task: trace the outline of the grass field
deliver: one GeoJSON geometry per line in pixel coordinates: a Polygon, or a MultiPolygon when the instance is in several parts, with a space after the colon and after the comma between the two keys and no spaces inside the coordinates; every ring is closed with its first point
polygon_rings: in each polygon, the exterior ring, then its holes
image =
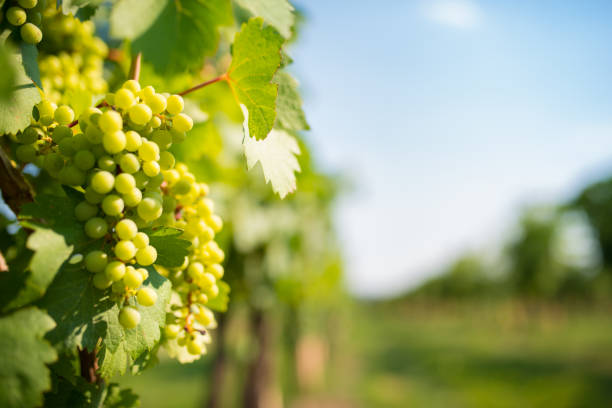
{"type": "MultiPolygon", "coordinates": [[[[527,306],[517,302],[494,303],[481,302],[451,304],[420,303],[397,306],[361,305],[353,310],[348,342],[341,347],[341,355],[331,359],[347,367],[336,367],[334,378],[329,379],[331,387],[336,382],[345,384],[329,394],[309,397],[321,406],[327,397],[348,402],[347,406],[366,407],[612,407],[612,308],[568,308],[557,306],[527,306]]],[[[206,392],[207,360],[193,365],[182,366],[164,359],[159,366],[141,376],[125,379],[142,396],[143,408],[198,407],[206,392]]]]}

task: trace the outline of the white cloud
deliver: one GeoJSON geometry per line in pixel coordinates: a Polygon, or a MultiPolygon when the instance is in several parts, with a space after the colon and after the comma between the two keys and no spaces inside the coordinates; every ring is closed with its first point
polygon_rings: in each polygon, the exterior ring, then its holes
{"type": "Polygon", "coordinates": [[[440,24],[462,29],[469,29],[476,28],[480,23],[482,19],[482,14],[478,5],[471,1],[467,0],[436,0],[434,1],[428,1],[425,7],[425,12],[428,18],[440,24]]]}

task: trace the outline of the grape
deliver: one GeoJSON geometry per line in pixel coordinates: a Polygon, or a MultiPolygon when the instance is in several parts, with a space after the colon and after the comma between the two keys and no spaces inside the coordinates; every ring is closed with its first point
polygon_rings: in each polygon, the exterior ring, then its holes
{"type": "Polygon", "coordinates": [[[222,265],[218,264],[211,264],[206,267],[207,272],[208,272],[214,275],[216,279],[220,279],[223,277],[224,273],[224,269],[222,265]]]}
{"type": "Polygon", "coordinates": [[[223,226],[223,223],[222,218],[215,214],[213,214],[209,216],[206,219],[207,224],[213,229],[215,233],[217,233],[221,231],[223,226]]]}
{"type": "Polygon", "coordinates": [[[60,125],[56,127],[53,131],[51,136],[54,142],[58,143],[63,140],[63,139],[68,138],[73,136],[73,133],[70,127],[60,125]]]}
{"type": "Polygon", "coordinates": [[[115,229],[118,236],[121,240],[129,240],[134,239],[137,235],[138,231],[137,227],[133,220],[127,219],[122,219],[116,224],[115,229]]]}
{"type": "Polygon", "coordinates": [[[62,157],[57,153],[50,153],[45,156],[43,167],[48,173],[52,175],[56,175],[60,172],[64,165],[64,161],[62,157]]]}
{"type": "Polygon", "coordinates": [[[155,176],[151,178],[150,178],[147,184],[147,190],[159,189],[164,180],[163,175],[159,174],[155,176]]]}
{"type": "Polygon", "coordinates": [[[85,258],[85,265],[87,270],[93,273],[99,273],[104,271],[107,265],[108,261],[108,255],[101,251],[96,250],[89,252],[85,258]]]}
{"type": "Polygon", "coordinates": [[[107,222],[103,219],[98,217],[95,217],[88,220],[85,225],[85,231],[86,235],[92,238],[97,239],[103,237],[108,231],[108,226],[107,222]]]}
{"type": "Polygon", "coordinates": [[[72,186],[79,186],[85,183],[86,177],[85,173],[75,166],[73,165],[68,165],[59,172],[58,176],[61,182],[64,184],[72,186]]]}
{"type": "Polygon", "coordinates": [[[144,287],[137,291],[137,300],[139,304],[146,307],[151,306],[155,304],[157,299],[157,293],[152,289],[148,287],[144,287]]]}
{"type": "Polygon", "coordinates": [[[77,220],[83,222],[95,216],[98,211],[98,207],[89,203],[86,201],[81,201],[75,208],[75,216],[77,220]]]}
{"type": "Polygon", "coordinates": [[[126,139],[126,144],[125,149],[131,152],[134,152],[138,150],[142,143],[142,140],[140,136],[137,132],[131,130],[125,133],[126,139]]]}
{"type": "Polygon", "coordinates": [[[95,192],[101,194],[107,194],[113,189],[115,181],[115,177],[111,173],[107,171],[100,171],[95,173],[91,180],[90,185],[95,192]]]}
{"type": "Polygon", "coordinates": [[[170,324],[165,327],[164,331],[167,338],[172,339],[176,338],[181,330],[182,329],[180,325],[172,324],[170,324]]]}
{"type": "Polygon", "coordinates": [[[183,111],[184,107],[184,102],[182,97],[178,95],[171,95],[167,100],[167,110],[171,115],[175,115],[183,111]]]}
{"type": "Polygon", "coordinates": [[[50,125],[53,121],[54,113],[57,106],[52,102],[48,100],[42,100],[37,106],[39,113],[40,117],[40,121],[44,126],[50,125]]]}
{"type": "Polygon", "coordinates": [[[114,282],[121,280],[124,276],[126,272],[126,267],[124,263],[117,261],[112,261],[106,265],[105,270],[104,268],[104,273],[108,279],[114,282]]]}
{"type": "Polygon", "coordinates": [[[152,116],[152,112],[150,108],[146,104],[140,103],[131,107],[128,112],[129,114],[129,118],[135,123],[139,125],[143,125],[149,122],[152,116]]]}
{"type": "Polygon", "coordinates": [[[155,91],[153,87],[149,85],[142,89],[139,96],[145,100],[148,98],[152,97],[155,93],[155,91]]]}
{"type": "Polygon", "coordinates": [[[215,284],[212,285],[205,289],[212,299],[216,298],[219,294],[219,289],[217,285],[215,284]]]}
{"type": "Polygon", "coordinates": [[[149,239],[148,235],[142,232],[137,232],[133,238],[134,246],[135,244],[136,248],[141,249],[147,247],[149,244],[149,239]]]}
{"type": "Polygon", "coordinates": [[[167,170],[172,169],[173,166],[174,168],[175,160],[175,159],[171,152],[166,151],[162,151],[160,155],[159,163],[161,170],[167,170]]]}
{"type": "Polygon", "coordinates": [[[152,264],[156,261],[157,257],[157,252],[155,247],[149,245],[144,248],[139,249],[136,253],[136,259],[137,263],[143,266],[147,266],[152,264]]]}
{"type": "Polygon", "coordinates": [[[38,128],[31,126],[27,128],[22,132],[17,135],[17,141],[22,144],[31,144],[35,142],[39,139],[39,136],[42,132],[38,128]]]}
{"type": "Polygon", "coordinates": [[[31,9],[35,7],[37,5],[38,1],[39,0],[18,0],[18,4],[25,9],[31,9]]]}
{"type": "Polygon", "coordinates": [[[147,161],[159,160],[160,152],[159,148],[157,144],[149,141],[145,141],[138,150],[138,155],[142,160],[147,161]]]}
{"type": "Polygon", "coordinates": [[[89,170],[94,166],[95,162],[95,158],[92,152],[85,150],[83,150],[76,153],[74,157],[74,163],[79,169],[84,170],[89,170]]]}
{"type": "Polygon", "coordinates": [[[93,204],[97,204],[101,203],[105,195],[95,192],[91,186],[88,186],[85,190],[85,198],[89,203],[93,204]]]}
{"type": "Polygon", "coordinates": [[[139,312],[135,308],[128,306],[124,306],[121,310],[119,314],[119,321],[122,326],[127,329],[131,329],[135,327],[140,323],[141,317],[139,312]]]}
{"type": "Polygon", "coordinates": [[[174,129],[179,132],[186,132],[192,129],[193,125],[193,122],[191,118],[185,114],[181,113],[180,113],[175,116],[174,116],[172,120],[173,126],[174,129]]]}
{"type": "MultiPolygon", "coordinates": [[[[37,44],[41,42],[43,34],[41,30],[34,24],[29,21],[21,26],[20,31],[21,37],[23,41],[29,44],[37,44]]],[[[66,124],[71,122],[63,123],[58,120],[59,124],[66,124]]]]}
{"type": "Polygon", "coordinates": [[[60,105],[55,111],[54,115],[54,119],[61,125],[68,125],[73,121],[75,116],[74,111],[70,107],[65,105],[60,105]]]}
{"type": "Polygon", "coordinates": [[[16,26],[20,26],[26,22],[27,16],[26,12],[22,8],[14,6],[9,8],[6,12],[6,17],[10,24],[16,26]]]}
{"type": "Polygon", "coordinates": [[[104,134],[100,128],[98,126],[94,125],[90,125],[86,128],[85,133],[87,139],[90,143],[97,144],[101,143],[103,139],[104,134]]]}
{"type": "Polygon", "coordinates": [[[130,90],[133,94],[137,94],[140,90],[140,85],[138,81],[131,79],[125,82],[121,87],[130,90]]]}
{"type": "Polygon", "coordinates": [[[203,278],[205,272],[204,271],[204,266],[199,262],[194,262],[189,265],[189,266],[187,270],[188,274],[191,278],[195,280],[199,280],[203,278]]]}
{"type": "Polygon", "coordinates": [[[135,104],[136,100],[134,95],[132,91],[128,89],[124,88],[117,91],[115,95],[115,105],[119,108],[124,110],[128,109],[135,104]]]}
{"type": "Polygon", "coordinates": [[[188,340],[186,344],[188,352],[193,355],[198,355],[202,354],[202,347],[199,343],[194,340],[188,340]]]}
{"type": "Polygon", "coordinates": [[[34,24],[35,25],[40,27],[40,26],[42,22],[42,14],[38,12],[30,12],[32,13],[28,13],[28,21],[34,24]]]}
{"type": "Polygon", "coordinates": [[[176,194],[181,195],[188,194],[191,189],[192,182],[189,180],[182,177],[174,184],[172,191],[176,194]]]}
{"type": "Polygon", "coordinates": [[[99,117],[98,121],[98,125],[104,133],[113,133],[121,130],[123,126],[123,122],[120,113],[110,110],[105,112],[99,117]]]}
{"type": "Polygon", "coordinates": [[[142,199],[142,192],[136,187],[131,190],[131,191],[127,193],[122,195],[122,197],[126,206],[130,207],[134,207],[138,205],[141,201],[142,199]]]}
{"type": "Polygon", "coordinates": [[[118,130],[111,133],[108,132],[103,135],[102,142],[104,147],[106,151],[113,154],[121,152],[126,146],[126,137],[124,131],[118,130]]]}
{"type": "Polygon", "coordinates": [[[168,185],[172,186],[180,179],[180,175],[178,171],[177,171],[173,169],[172,170],[168,170],[163,172],[163,176],[166,181],[167,181],[168,185]]]}
{"type": "Polygon", "coordinates": [[[157,161],[147,161],[143,163],[143,171],[147,176],[152,177],[153,177],[159,174],[160,170],[160,167],[157,161]]]}
{"type": "Polygon", "coordinates": [[[131,174],[125,173],[120,173],[115,179],[115,188],[119,193],[126,194],[130,193],[136,186],[135,178],[131,174]]]}
{"type": "Polygon", "coordinates": [[[126,262],[130,260],[135,256],[136,252],[136,248],[132,242],[128,240],[121,240],[115,245],[114,252],[118,259],[126,262]]]}
{"type": "Polygon", "coordinates": [[[120,166],[122,171],[129,174],[136,173],[140,168],[140,163],[138,159],[133,153],[127,153],[122,155],[119,161],[120,166]]]}
{"type": "Polygon", "coordinates": [[[22,162],[26,163],[33,162],[36,158],[37,152],[35,147],[32,143],[27,145],[22,145],[16,148],[16,153],[17,159],[22,162]]]}
{"type": "Polygon", "coordinates": [[[142,278],[142,274],[135,269],[135,268],[130,266],[126,269],[126,273],[123,277],[123,283],[128,287],[132,289],[138,288],[143,282],[142,278]]]}
{"type": "Polygon", "coordinates": [[[153,132],[151,136],[151,140],[158,145],[160,149],[168,149],[172,144],[172,136],[169,131],[165,130],[157,130],[153,132]]]}
{"type": "Polygon", "coordinates": [[[145,198],[138,204],[137,211],[138,215],[145,221],[152,221],[156,219],[161,215],[162,211],[162,207],[159,201],[151,198],[145,198]]]}
{"type": "Polygon", "coordinates": [[[137,270],[141,275],[143,283],[146,279],[147,279],[149,275],[148,271],[144,268],[138,268],[137,270]]]}
{"type": "Polygon", "coordinates": [[[112,281],[108,279],[104,273],[97,273],[94,275],[93,282],[94,286],[99,289],[102,290],[106,289],[112,285],[112,281]]]}
{"type": "Polygon", "coordinates": [[[202,325],[206,327],[211,325],[214,321],[214,316],[212,312],[208,309],[203,307],[199,307],[199,312],[196,316],[196,318],[202,325]]]}
{"type": "Polygon", "coordinates": [[[110,194],[104,198],[101,205],[104,212],[108,215],[112,216],[116,216],[120,215],[123,211],[124,207],[124,203],[122,199],[118,196],[114,194],[110,194]]]}
{"type": "Polygon", "coordinates": [[[198,215],[205,217],[213,213],[214,209],[214,203],[211,199],[207,198],[202,198],[202,199],[198,201],[196,208],[198,215]]]}
{"type": "Polygon", "coordinates": [[[150,107],[153,114],[159,114],[163,112],[166,108],[167,103],[166,98],[162,95],[157,93],[145,98],[146,104],[150,107]]]}
{"type": "Polygon", "coordinates": [[[154,115],[150,121],[149,120],[148,126],[149,126],[154,129],[158,128],[162,125],[162,121],[159,117],[155,116],[154,115]]]}
{"type": "Polygon", "coordinates": [[[107,155],[104,155],[98,159],[97,164],[100,169],[110,173],[114,172],[116,168],[116,164],[115,160],[111,157],[107,155]]]}
{"type": "Polygon", "coordinates": [[[206,272],[207,273],[204,273],[201,279],[201,284],[203,288],[209,287],[215,284],[216,280],[215,276],[210,273],[206,272]]]}

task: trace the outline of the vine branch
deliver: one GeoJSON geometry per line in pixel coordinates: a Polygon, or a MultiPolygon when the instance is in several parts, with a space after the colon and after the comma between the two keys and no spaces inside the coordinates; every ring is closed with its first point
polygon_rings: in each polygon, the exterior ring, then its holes
{"type": "Polygon", "coordinates": [[[139,52],[132,61],[129,77],[134,80],[139,81],[140,74],[141,68],[142,53],[140,52],[139,52]]]}
{"type": "Polygon", "coordinates": [[[101,381],[101,378],[99,377],[97,372],[99,368],[98,364],[98,360],[95,349],[93,352],[89,352],[85,349],[78,348],[78,352],[79,356],[81,377],[83,377],[87,382],[92,383],[97,383],[101,381]]]}
{"type": "Polygon", "coordinates": [[[229,80],[229,76],[227,72],[223,74],[210,80],[206,81],[186,90],[179,93],[178,95],[183,96],[190,93],[200,89],[217,82],[224,80],[226,81],[229,80]]]}
{"type": "Polygon", "coordinates": [[[33,201],[33,192],[30,185],[21,172],[12,162],[6,154],[2,147],[0,147],[0,189],[5,202],[15,214],[18,214],[21,206],[26,203],[33,201]]]}

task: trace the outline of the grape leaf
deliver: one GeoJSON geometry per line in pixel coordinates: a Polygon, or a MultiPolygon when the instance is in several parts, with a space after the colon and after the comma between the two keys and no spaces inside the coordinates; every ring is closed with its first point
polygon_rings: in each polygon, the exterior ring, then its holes
{"type": "Polygon", "coordinates": [[[57,3],[58,9],[61,4],[62,13],[67,15],[70,14],[76,15],[80,8],[88,6],[92,7],[96,7],[104,2],[106,0],[58,0],[57,3]]]}
{"type": "Polygon", "coordinates": [[[42,393],[51,387],[49,371],[45,364],[53,362],[57,357],[55,350],[43,338],[44,334],[54,327],[54,322],[46,313],[35,308],[26,308],[7,316],[0,318],[0,379],[0,406],[8,408],[26,408],[38,406],[43,402],[42,393]]]}
{"type": "Polygon", "coordinates": [[[278,71],[274,77],[273,82],[278,84],[278,96],[276,102],[277,117],[276,118],[276,126],[282,128],[289,130],[308,130],[309,126],[306,120],[302,107],[302,100],[297,90],[298,84],[296,80],[289,74],[283,71],[278,71]]]}
{"type": "Polygon", "coordinates": [[[230,286],[226,282],[222,281],[218,281],[217,285],[219,289],[219,293],[216,297],[209,300],[206,306],[212,310],[220,312],[226,312],[227,310],[229,300],[230,286]]]}
{"type": "Polygon", "coordinates": [[[182,235],[182,231],[174,228],[163,227],[155,230],[147,229],[143,231],[149,236],[150,244],[156,248],[157,252],[157,257],[156,264],[166,267],[177,267],[182,265],[185,257],[190,253],[188,249],[192,244],[186,240],[177,238],[182,235]]]}
{"type": "Polygon", "coordinates": [[[5,102],[9,101],[14,91],[14,87],[16,82],[17,76],[16,70],[12,63],[12,56],[8,49],[4,45],[0,45],[0,66],[5,67],[3,71],[2,75],[0,75],[0,102],[5,102]]]}
{"type": "Polygon", "coordinates": [[[142,52],[144,60],[150,62],[158,72],[173,73],[200,68],[204,57],[213,53],[216,49],[219,38],[218,27],[231,24],[233,20],[231,5],[229,0],[184,0],[179,2],[172,0],[121,0],[113,8],[111,15],[111,36],[133,40],[131,50],[134,54],[142,52]]]}
{"type": "Polygon", "coordinates": [[[21,43],[20,47],[22,59],[23,66],[26,74],[38,87],[42,89],[42,85],[40,75],[38,63],[38,51],[36,46],[29,44],[25,43],[21,43]]]}
{"type": "Polygon", "coordinates": [[[251,18],[249,22],[242,25],[241,31],[236,34],[232,49],[233,57],[228,73],[228,81],[240,104],[244,106],[249,114],[244,116],[248,124],[249,134],[256,139],[264,139],[272,129],[275,121],[276,113],[275,109],[278,90],[278,85],[271,82],[281,60],[280,49],[284,41],[281,35],[272,27],[263,27],[263,20],[259,18],[251,18]]]}
{"type": "Polygon", "coordinates": [[[138,396],[130,389],[121,389],[118,384],[113,383],[109,385],[107,395],[104,404],[104,408],[135,408],[140,406],[140,401],[138,396]]]}
{"type": "Polygon", "coordinates": [[[300,149],[296,139],[286,132],[279,129],[273,129],[265,140],[256,140],[249,135],[248,126],[248,111],[243,106],[243,111],[245,115],[245,120],[243,124],[244,134],[244,146],[248,169],[250,170],[259,162],[262,168],[266,182],[270,182],[274,191],[282,198],[296,189],[296,177],[294,172],[300,171],[300,167],[296,155],[300,154],[300,149]]]}
{"type": "Polygon", "coordinates": [[[236,0],[236,3],[241,7],[249,11],[254,17],[262,17],[266,23],[274,27],[285,39],[289,39],[291,36],[291,29],[295,21],[295,17],[293,13],[294,8],[292,6],[287,0],[236,0]]]}

